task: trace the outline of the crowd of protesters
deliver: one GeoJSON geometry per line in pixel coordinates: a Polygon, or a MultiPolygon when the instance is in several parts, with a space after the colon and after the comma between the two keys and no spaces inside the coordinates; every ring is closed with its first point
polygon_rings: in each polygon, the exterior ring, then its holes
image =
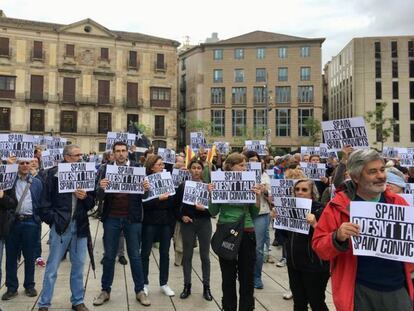
{"type": "MultiPolygon", "coordinates": [[[[255,309],[254,291],[265,287],[262,277],[263,263],[269,260],[268,252],[271,244],[282,248],[282,256],[275,266],[280,268],[287,267],[290,290],[282,295],[284,299],[293,299],[293,310],[301,311],[310,308],[315,311],[329,310],[325,300],[326,287],[331,277],[333,301],[338,311],[392,310],[413,311],[413,265],[405,262],[369,256],[354,256],[350,239],[360,233],[359,225],[350,222],[349,206],[351,201],[367,201],[408,205],[398,193],[403,193],[407,183],[414,182],[414,169],[401,167],[397,159],[385,159],[374,149],[353,150],[349,145],[343,148],[338,159],[334,157],[323,159],[317,154],[287,154],[282,156],[260,155],[254,151],[245,149],[241,153],[217,154],[207,161],[207,150],[201,148],[193,158],[178,152],[175,165],[163,163],[163,158],[150,149],[140,158],[123,142],[115,142],[112,150],[105,153],[97,167],[96,190],[87,192],[79,189],[72,193],[58,193],[57,167],[43,170],[41,160],[41,149],[36,149],[34,160],[19,160],[12,156],[7,160],[8,164],[18,163],[18,176],[11,190],[0,190],[0,215],[15,215],[8,233],[0,229],[0,268],[4,247],[6,264],[6,290],[1,300],[10,300],[18,295],[19,282],[17,272],[20,255],[24,257],[24,293],[31,298],[39,295],[38,311],[46,311],[51,307],[55,284],[62,259],[69,251],[71,264],[70,283],[72,310],[85,311],[83,272],[88,250],[89,223],[88,212],[97,206],[103,226],[103,239],[104,253],[102,262],[101,290],[92,302],[96,307],[105,304],[111,297],[116,258],[124,265],[128,264],[123,251],[125,243],[137,301],[144,306],[151,306],[149,280],[149,257],[155,243],[159,251],[159,284],[161,292],[171,297],[176,294],[169,284],[170,248],[172,243],[175,251],[174,264],[183,268],[183,289],[179,297],[186,300],[191,294],[193,253],[196,244],[199,248],[202,271],[203,298],[208,301],[214,300],[210,287],[210,243],[213,232],[212,218],[217,218],[217,224],[232,223],[244,215],[243,235],[236,260],[219,257],[222,283],[221,304],[224,311],[246,311],[255,309]],[[184,182],[177,187],[175,195],[166,193],[147,201],[149,182],[143,181],[144,194],[118,193],[105,193],[110,181],[105,177],[107,164],[145,168],[146,176],[175,168],[189,171],[192,180],[207,183],[209,192],[214,190],[211,178],[211,171],[246,171],[248,162],[261,162],[261,182],[250,189],[256,196],[255,204],[225,203],[210,203],[208,207],[183,203],[184,182]],[[305,217],[311,228],[307,234],[272,229],[272,218],[279,217],[274,209],[270,179],[295,179],[292,191],[294,197],[312,200],[311,212],[305,217]],[[307,178],[301,168],[300,162],[325,163],[326,175],[315,181],[307,178]],[[50,226],[49,239],[49,254],[47,261],[41,257],[41,222],[50,226]],[[36,290],[34,278],[36,264],[45,268],[41,293],[36,290]]],[[[84,155],[78,145],[67,145],[63,150],[63,162],[95,161],[96,154],[84,155]]]]}

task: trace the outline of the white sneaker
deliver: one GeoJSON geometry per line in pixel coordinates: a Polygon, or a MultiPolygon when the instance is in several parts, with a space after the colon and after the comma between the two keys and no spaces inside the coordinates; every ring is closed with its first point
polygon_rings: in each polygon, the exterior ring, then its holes
{"type": "Polygon", "coordinates": [[[285,267],[287,263],[287,262],[286,258],[282,258],[277,262],[276,266],[279,267],[285,267]]]}
{"type": "Polygon", "coordinates": [[[146,296],[148,296],[149,292],[149,285],[148,284],[144,284],[144,289],[143,290],[146,296]]]}
{"type": "Polygon", "coordinates": [[[286,292],[283,294],[283,299],[288,300],[292,299],[293,297],[293,295],[291,291],[290,290],[286,292]]]}
{"type": "Polygon", "coordinates": [[[161,285],[161,291],[166,295],[171,297],[175,295],[174,291],[167,285],[163,285],[162,287],[161,285]]]}

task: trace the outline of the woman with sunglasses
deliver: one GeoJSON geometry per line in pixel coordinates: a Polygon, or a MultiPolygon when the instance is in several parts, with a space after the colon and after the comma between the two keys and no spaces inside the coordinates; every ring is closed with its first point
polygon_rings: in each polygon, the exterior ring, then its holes
{"type": "MultiPolygon", "coordinates": [[[[224,311],[237,311],[237,303],[236,280],[239,280],[239,311],[250,311],[254,309],[254,274],[256,251],[256,241],[254,225],[252,219],[257,216],[260,208],[260,186],[256,185],[251,189],[256,195],[256,204],[238,204],[234,203],[212,204],[209,205],[210,214],[214,216],[219,213],[218,224],[232,223],[240,219],[243,214],[245,215],[244,222],[244,230],[241,243],[238,252],[238,258],[234,260],[229,260],[219,257],[220,266],[222,278],[222,307],[224,311]]],[[[232,153],[226,160],[224,166],[224,171],[246,171],[246,158],[242,154],[232,153]]]]}
{"type": "MultiPolygon", "coordinates": [[[[184,288],[180,296],[181,299],[186,299],[191,293],[191,278],[193,251],[195,242],[197,237],[199,245],[202,272],[203,294],[203,298],[208,301],[213,300],[210,290],[210,260],[209,255],[212,230],[211,220],[211,216],[208,210],[204,206],[197,204],[194,206],[182,202],[185,185],[185,181],[177,188],[176,201],[176,205],[181,207],[179,214],[180,219],[182,223],[181,228],[183,247],[183,258],[182,262],[184,278],[184,288]]],[[[199,158],[194,157],[188,165],[188,169],[191,175],[191,180],[197,182],[203,182],[202,177],[204,166],[203,161],[199,158]]],[[[209,190],[213,187],[209,185],[209,190]]]]}
{"type": "MultiPolygon", "coordinates": [[[[148,277],[149,271],[149,259],[153,243],[159,241],[160,270],[159,281],[161,292],[168,296],[175,296],[174,291],[167,285],[169,274],[169,252],[171,239],[174,231],[175,218],[174,203],[174,197],[167,192],[154,199],[143,202],[144,216],[142,230],[142,248],[141,252],[144,278],[144,291],[148,296],[149,288],[149,281],[148,277]]],[[[152,154],[147,159],[145,163],[146,173],[147,176],[153,174],[162,172],[164,168],[163,160],[160,156],[152,154]]],[[[144,193],[144,200],[148,194],[144,193]]]]}
{"type": "Polygon", "coordinates": [[[311,244],[314,229],[317,225],[317,222],[323,210],[323,206],[318,201],[319,195],[314,181],[307,179],[300,179],[294,184],[294,197],[312,199],[311,213],[307,214],[307,221],[310,225],[309,235],[292,232],[288,232],[287,253],[287,265],[290,285],[293,296],[294,306],[294,311],[301,311],[308,310],[308,303],[313,311],[327,311],[329,310],[325,302],[325,292],[328,280],[330,276],[328,262],[322,261],[312,249],[311,244]]]}

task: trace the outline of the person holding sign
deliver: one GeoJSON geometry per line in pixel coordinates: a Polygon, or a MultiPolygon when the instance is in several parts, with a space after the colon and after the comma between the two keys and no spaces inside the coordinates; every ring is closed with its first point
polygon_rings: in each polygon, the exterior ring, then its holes
{"type": "Polygon", "coordinates": [[[347,165],[351,180],[344,183],[336,190],[336,195],[328,204],[324,210],[313,235],[312,247],[320,258],[331,262],[332,287],[333,300],[338,311],[353,311],[387,310],[412,311],[412,300],[414,295],[410,272],[410,265],[404,262],[369,256],[356,256],[352,254],[351,237],[358,236],[360,232],[360,226],[350,222],[350,205],[351,201],[379,202],[400,205],[407,205],[406,201],[386,188],[385,163],[380,154],[374,150],[366,149],[359,149],[350,154],[347,165]]]}
{"type": "Polygon", "coordinates": [[[31,168],[31,161],[19,159],[17,160],[18,166],[18,176],[13,185],[11,191],[12,195],[17,201],[17,206],[15,210],[15,220],[11,225],[9,233],[5,241],[6,251],[6,285],[7,289],[6,293],[2,296],[2,300],[9,300],[17,296],[19,284],[17,272],[18,268],[18,257],[22,251],[24,259],[24,286],[26,296],[31,297],[37,296],[37,292],[35,288],[35,259],[37,248],[37,244],[39,237],[38,233],[40,229],[39,209],[43,187],[41,180],[33,177],[30,172],[31,168]]]}
{"type": "MultiPolygon", "coordinates": [[[[176,205],[181,205],[179,216],[182,222],[181,227],[183,246],[183,262],[182,260],[184,279],[184,287],[183,291],[180,295],[180,299],[186,299],[191,293],[191,278],[193,251],[195,242],[197,237],[199,243],[200,253],[200,257],[202,265],[203,285],[203,297],[208,301],[212,301],[212,296],[210,290],[210,260],[209,256],[211,235],[212,233],[211,216],[208,210],[203,204],[196,202],[194,206],[183,202],[183,197],[186,196],[185,191],[185,181],[177,188],[176,201],[176,205]]],[[[202,183],[202,174],[204,165],[201,159],[193,157],[188,166],[192,181],[202,183]]],[[[211,191],[212,185],[209,183],[209,190],[211,191]]],[[[207,195],[207,203],[209,198],[207,195]]]]}
{"type": "MultiPolygon", "coordinates": [[[[87,236],[89,233],[89,222],[87,212],[94,207],[95,203],[94,192],[88,192],[78,189],[71,193],[59,193],[58,176],[58,167],[54,167],[49,170],[46,178],[45,187],[41,204],[41,219],[50,226],[50,250],[44,275],[42,292],[38,303],[39,311],[47,311],[51,304],[58,271],[61,261],[65,253],[69,248],[71,264],[70,287],[72,293],[71,300],[73,310],[78,311],[89,311],[84,303],[84,292],[83,273],[87,250],[87,236]]],[[[75,163],[81,161],[82,155],[80,148],[76,145],[66,145],[63,151],[64,163],[75,163]]]]}
{"type": "MultiPolygon", "coordinates": [[[[219,214],[218,224],[232,223],[238,221],[244,214],[244,229],[240,246],[238,252],[238,258],[235,260],[229,260],[219,257],[222,279],[222,309],[228,311],[233,311],[237,310],[236,278],[239,280],[239,310],[254,310],[254,268],[256,253],[256,240],[254,226],[252,219],[258,215],[260,204],[260,187],[257,185],[251,189],[256,195],[256,204],[246,204],[228,203],[216,204],[210,203],[209,210],[212,216],[219,214]]],[[[224,171],[236,171],[238,172],[246,170],[246,160],[243,155],[236,153],[232,153],[226,160],[224,166],[224,171]]]]}
{"type": "MultiPolygon", "coordinates": [[[[174,291],[168,286],[169,268],[169,252],[171,240],[174,231],[175,217],[174,197],[167,193],[163,193],[159,197],[143,202],[144,214],[142,233],[142,255],[144,279],[144,290],[148,296],[149,288],[149,282],[148,278],[149,268],[149,259],[151,252],[152,246],[155,241],[159,241],[160,270],[159,281],[161,291],[166,295],[171,297],[175,295],[174,291]]],[[[145,163],[147,177],[149,175],[163,172],[164,166],[162,158],[157,155],[150,155],[145,163]]],[[[149,195],[148,191],[144,195],[144,199],[149,195]]]]}
{"type": "Polygon", "coordinates": [[[314,311],[327,311],[329,310],[325,302],[325,292],[329,276],[329,264],[319,259],[312,249],[311,244],[314,229],[323,210],[323,206],[318,201],[319,195],[314,181],[307,179],[300,179],[295,184],[293,188],[294,197],[308,199],[312,199],[311,213],[306,215],[306,219],[310,227],[309,234],[304,234],[288,231],[288,240],[286,244],[287,250],[287,266],[290,286],[293,296],[294,306],[294,310],[307,310],[308,303],[314,311]]]}
{"type": "MultiPolygon", "coordinates": [[[[144,292],[144,281],[140,249],[143,213],[142,202],[142,194],[121,192],[115,193],[105,193],[105,190],[111,185],[106,173],[108,169],[106,163],[100,168],[98,177],[97,198],[100,201],[104,201],[102,215],[101,219],[103,223],[104,235],[104,249],[103,270],[101,282],[101,293],[94,300],[93,305],[98,306],[103,304],[110,299],[111,287],[113,282],[115,261],[118,252],[121,230],[126,240],[127,252],[130,260],[131,274],[135,285],[134,290],[136,295],[136,299],[144,306],[149,306],[150,302],[147,296],[144,292]]],[[[128,160],[128,147],[125,142],[119,141],[113,144],[114,164],[118,169],[118,174],[125,172],[126,169],[140,166],[136,162],[128,160]]],[[[148,181],[144,181],[144,189],[148,190],[149,186],[148,181]]]]}

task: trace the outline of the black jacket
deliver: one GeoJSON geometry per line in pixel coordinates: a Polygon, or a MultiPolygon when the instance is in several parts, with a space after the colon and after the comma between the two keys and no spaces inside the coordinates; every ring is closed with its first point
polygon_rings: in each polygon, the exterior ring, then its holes
{"type": "MultiPolygon", "coordinates": [[[[288,231],[288,239],[286,244],[287,254],[287,265],[295,269],[304,271],[315,272],[329,271],[329,263],[321,260],[313,250],[311,245],[314,229],[311,227],[308,235],[288,231]]],[[[319,220],[324,207],[322,204],[316,201],[312,201],[311,213],[315,215],[316,219],[319,220]]]]}
{"type": "Polygon", "coordinates": [[[8,217],[13,217],[16,208],[18,203],[15,194],[15,192],[10,190],[5,190],[4,193],[3,198],[0,199],[0,240],[3,240],[7,238],[8,232],[5,232],[6,228],[6,224],[5,223],[10,218],[8,217]]]}
{"type": "MultiPolygon", "coordinates": [[[[46,178],[45,186],[43,190],[40,214],[41,220],[48,224],[50,226],[55,225],[56,232],[60,235],[64,233],[68,227],[71,221],[72,209],[72,193],[59,193],[57,172],[59,171],[57,166],[48,170],[46,178]]],[[[89,231],[89,222],[87,212],[94,207],[95,203],[94,192],[87,192],[87,197],[83,200],[77,200],[76,210],[72,218],[76,220],[77,228],[77,235],[79,238],[86,237],[89,231]]]]}
{"type": "Polygon", "coordinates": [[[178,220],[182,222],[182,218],[183,216],[187,216],[191,218],[191,219],[204,218],[211,218],[211,216],[208,210],[202,211],[197,210],[193,205],[186,204],[182,202],[183,198],[184,190],[185,186],[185,182],[182,182],[176,190],[175,201],[175,206],[180,208],[177,210],[177,214],[178,220]]]}
{"type": "MultiPolygon", "coordinates": [[[[113,193],[106,193],[99,185],[100,180],[105,178],[107,165],[105,164],[100,166],[97,176],[96,197],[98,202],[103,202],[103,208],[101,218],[102,222],[108,217],[113,201],[115,197],[113,193]]],[[[128,218],[130,222],[134,223],[138,223],[142,222],[143,218],[142,198],[142,194],[128,194],[128,206],[129,208],[128,213],[128,218]]],[[[138,163],[130,160],[130,167],[141,167],[138,163]]]]}

